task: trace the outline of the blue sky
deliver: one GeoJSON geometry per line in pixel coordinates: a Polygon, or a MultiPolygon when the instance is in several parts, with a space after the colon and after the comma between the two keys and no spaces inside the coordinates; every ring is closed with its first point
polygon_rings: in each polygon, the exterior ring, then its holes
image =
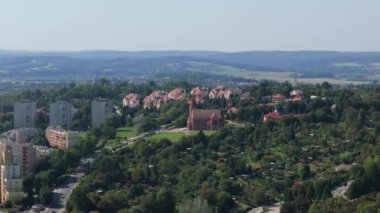
{"type": "Polygon", "coordinates": [[[329,50],[352,51],[380,51],[380,0],[374,0],[106,0],[0,0],[0,49],[35,50],[87,50],[102,49],[125,50],[206,50],[236,51],[253,50],[329,50]]]}

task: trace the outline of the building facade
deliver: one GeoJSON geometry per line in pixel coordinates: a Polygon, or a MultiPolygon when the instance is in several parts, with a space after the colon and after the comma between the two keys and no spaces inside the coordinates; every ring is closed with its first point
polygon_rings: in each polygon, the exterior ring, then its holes
{"type": "Polygon", "coordinates": [[[50,146],[56,148],[66,150],[74,146],[80,135],[80,132],[63,130],[62,128],[57,128],[50,126],[45,131],[45,135],[48,141],[50,146]]]}
{"type": "Polygon", "coordinates": [[[65,126],[69,129],[72,125],[72,117],[74,112],[74,108],[72,104],[70,102],[64,101],[57,101],[54,103],[50,104],[49,109],[49,117],[50,125],[55,126],[65,126]]]}
{"type": "Polygon", "coordinates": [[[35,127],[36,121],[36,102],[34,102],[27,100],[21,100],[14,103],[14,128],[16,129],[26,127],[35,127]]]}
{"type": "Polygon", "coordinates": [[[92,126],[97,126],[103,123],[106,119],[108,117],[112,115],[114,110],[113,109],[113,105],[111,101],[107,99],[98,99],[91,102],[91,118],[92,126]]]}
{"type": "Polygon", "coordinates": [[[221,110],[215,109],[196,109],[196,102],[194,98],[193,97],[189,103],[189,115],[187,123],[187,126],[189,130],[217,130],[224,126],[224,119],[221,110]]]}
{"type": "Polygon", "coordinates": [[[36,155],[35,150],[32,144],[26,143],[19,143],[0,143],[0,194],[1,202],[4,202],[9,199],[18,197],[19,198],[23,197],[22,184],[22,177],[33,171],[35,167],[36,163],[36,155]]]}
{"type": "Polygon", "coordinates": [[[139,95],[134,93],[131,93],[127,95],[123,98],[123,107],[126,107],[135,108],[139,107],[140,104],[139,95]]]}
{"type": "Polygon", "coordinates": [[[271,97],[271,102],[274,104],[280,104],[285,102],[286,101],[286,97],[284,95],[280,94],[273,94],[271,97]]]}

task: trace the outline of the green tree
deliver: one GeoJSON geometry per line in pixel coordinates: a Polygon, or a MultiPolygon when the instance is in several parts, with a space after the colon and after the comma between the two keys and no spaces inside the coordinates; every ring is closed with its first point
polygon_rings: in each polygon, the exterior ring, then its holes
{"type": "Polygon", "coordinates": [[[161,188],[157,194],[155,203],[156,201],[157,208],[156,212],[161,213],[174,213],[175,211],[176,201],[175,196],[174,196],[172,191],[171,191],[166,188],[161,188]]]}
{"type": "Polygon", "coordinates": [[[39,198],[42,204],[43,203],[44,205],[48,205],[50,202],[52,198],[52,190],[51,188],[47,186],[43,186],[39,191],[39,198]]]}

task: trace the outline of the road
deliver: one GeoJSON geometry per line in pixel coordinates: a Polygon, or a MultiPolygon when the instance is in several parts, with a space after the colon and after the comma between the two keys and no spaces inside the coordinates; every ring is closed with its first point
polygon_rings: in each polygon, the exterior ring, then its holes
{"type": "Polygon", "coordinates": [[[84,176],[85,167],[89,161],[91,164],[99,155],[99,153],[95,153],[92,157],[82,160],[81,161],[80,165],[76,168],[74,173],[70,175],[70,177],[65,183],[61,185],[53,191],[53,198],[49,206],[45,209],[44,213],[63,213],[65,210],[65,206],[68,199],[71,193],[78,182],[79,182],[80,178],[84,176]]]}
{"type": "Polygon", "coordinates": [[[264,212],[273,213],[280,213],[281,205],[281,203],[277,203],[272,205],[261,207],[255,208],[249,211],[248,213],[260,213],[264,212]],[[266,209],[265,211],[263,210],[266,209]]]}

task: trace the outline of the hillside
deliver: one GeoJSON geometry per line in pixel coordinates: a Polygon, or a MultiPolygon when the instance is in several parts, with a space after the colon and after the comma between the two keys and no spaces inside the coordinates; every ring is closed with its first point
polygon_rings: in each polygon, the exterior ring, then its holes
{"type": "Polygon", "coordinates": [[[103,78],[132,79],[136,81],[144,81],[161,79],[180,80],[194,80],[198,83],[207,84],[214,80],[228,81],[241,82],[245,80],[259,80],[263,79],[296,81],[310,83],[328,80],[338,83],[367,83],[380,78],[380,52],[329,52],[307,51],[284,52],[276,51],[256,51],[231,53],[223,52],[199,51],[143,51],[139,52],[105,51],[59,52],[6,51],[0,49],[0,69],[3,79],[33,80],[38,79],[51,80],[53,73],[55,80],[67,79],[78,80],[85,80],[103,78]]]}

